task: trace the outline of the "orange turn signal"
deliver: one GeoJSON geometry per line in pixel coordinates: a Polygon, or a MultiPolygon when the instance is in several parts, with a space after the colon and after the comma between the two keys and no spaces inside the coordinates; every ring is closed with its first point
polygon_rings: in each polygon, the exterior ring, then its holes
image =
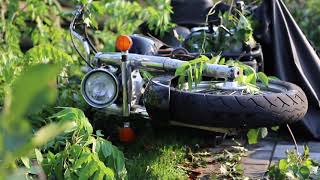
{"type": "Polygon", "coordinates": [[[121,51],[122,52],[128,51],[131,47],[133,43],[131,38],[129,36],[125,35],[121,35],[117,38],[116,42],[116,46],[117,50],[121,51]]]}

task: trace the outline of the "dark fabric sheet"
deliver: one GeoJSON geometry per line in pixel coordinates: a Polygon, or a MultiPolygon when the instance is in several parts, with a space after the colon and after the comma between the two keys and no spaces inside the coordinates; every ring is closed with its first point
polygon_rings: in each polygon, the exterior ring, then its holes
{"type": "Polygon", "coordinates": [[[265,62],[265,70],[267,74],[275,75],[282,80],[294,83],[300,86],[304,91],[308,97],[309,107],[307,114],[302,122],[295,125],[295,129],[297,133],[300,132],[301,134],[306,133],[315,138],[320,140],[320,103],[319,99],[320,95],[320,60],[315,51],[289,12],[282,0],[264,0],[263,4],[255,12],[256,19],[259,19],[260,23],[260,29],[257,29],[255,33],[257,39],[262,45],[265,62]]]}
{"type": "Polygon", "coordinates": [[[185,26],[194,25],[204,25],[205,23],[206,16],[211,7],[214,5],[212,0],[171,0],[171,5],[173,9],[173,13],[171,17],[173,22],[177,24],[185,26]]]}

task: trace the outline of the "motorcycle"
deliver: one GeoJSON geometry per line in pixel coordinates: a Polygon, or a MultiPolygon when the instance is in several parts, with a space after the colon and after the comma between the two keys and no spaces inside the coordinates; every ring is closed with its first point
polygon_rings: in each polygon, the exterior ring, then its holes
{"type": "MultiPolygon", "coordinates": [[[[279,80],[270,80],[267,87],[259,80],[256,85],[260,93],[247,93],[244,86],[234,81],[243,74],[240,67],[224,65],[204,63],[202,71],[202,80],[196,85],[191,85],[187,83],[181,85],[186,88],[180,88],[179,77],[175,76],[175,71],[185,65],[185,63],[202,55],[212,57],[212,53],[203,53],[195,40],[205,34],[214,38],[220,30],[226,32],[227,37],[232,36],[232,31],[225,28],[215,19],[207,27],[193,28],[185,36],[185,41],[176,46],[165,45],[154,37],[148,37],[141,35],[119,36],[115,42],[118,52],[98,52],[89,38],[82,18],[85,7],[79,7],[70,25],[70,31],[73,41],[74,37],[81,41],[86,54],[82,54],[74,43],[73,44],[77,52],[87,64],[88,70],[81,83],[81,93],[86,102],[92,107],[110,114],[126,117],[136,115],[150,120],[151,124],[156,127],[171,125],[201,129],[218,132],[233,132],[239,129],[276,126],[295,122],[304,118],[308,108],[308,102],[305,94],[301,88],[294,84],[279,80]],[[151,72],[155,76],[149,79],[142,77],[142,72],[151,72]]],[[[242,44],[240,50],[224,51],[220,55],[227,59],[237,59],[256,70],[263,70],[263,53],[259,44],[252,45],[242,44]]]]}

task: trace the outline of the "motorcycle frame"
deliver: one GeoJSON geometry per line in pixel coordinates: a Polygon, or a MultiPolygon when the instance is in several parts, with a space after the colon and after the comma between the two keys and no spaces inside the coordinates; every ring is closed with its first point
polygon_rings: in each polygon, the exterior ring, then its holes
{"type": "MultiPolygon", "coordinates": [[[[167,57],[143,55],[125,52],[109,53],[98,52],[88,37],[86,26],[84,24],[84,36],[77,32],[77,26],[76,22],[83,13],[85,7],[83,6],[76,10],[74,17],[69,27],[72,43],[77,52],[86,63],[88,67],[85,71],[88,72],[106,66],[113,66],[121,69],[121,74],[122,84],[121,88],[123,93],[123,100],[122,105],[112,104],[100,110],[107,112],[110,114],[121,115],[124,117],[128,117],[132,114],[137,114],[142,117],[149,119],[148,115],[145,108],[137,104],[132,104],[132,95],[138,92],[133,92],[135,88],[132,88],[132,72],[136,70],[145,70],[155,72],[174,73],[176,69],[182,66],[186,62],[184,61],[167,57]],[[76,37],[81,43],[86,53],[84,56],[75,45],[73,37],[76,37]],[[92,61],[90,61],[91,53],[92,51],[94,55],[92,61]]],[[[206,68],[204,68],[203,73],[204,76],[227,79],[229,82],[241,75],[240,69],[236,67],[232,67],[224,65],[210,64],[206,64],[206,68]]],[[[171,125],[189,127],[211,131],[225,133],[235,132],[235,129],[229,129],[206,127],[190,125],[179,122],[170,122],[171,125]]]]}

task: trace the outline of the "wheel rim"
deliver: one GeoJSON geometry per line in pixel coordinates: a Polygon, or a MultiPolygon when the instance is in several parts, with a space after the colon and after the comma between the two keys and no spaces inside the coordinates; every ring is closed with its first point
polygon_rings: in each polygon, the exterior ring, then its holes
{"type": "Polygon", "coordinates": [[[252,93],[248,92],[246,86],[239,86],[239,88],[232,87],[231,89],[225,88],[221,88],[221,84],[223,84],[223,82],[219,81],[201,81],[196,87],[193,83],[191,92],[188,89],[188,85],[186,82],[183,86],[182,91],[184,91],[194,93],[208,94],[217,95],[245,95],[264,95],[269,94],[280,93],[288,91],[287,88],[284,87],[280,85],[272,83],[269,83],[268,87],[259,82],[257,84],[258,89],[259,87],[259,91],[257,92],[252,93]]]}

